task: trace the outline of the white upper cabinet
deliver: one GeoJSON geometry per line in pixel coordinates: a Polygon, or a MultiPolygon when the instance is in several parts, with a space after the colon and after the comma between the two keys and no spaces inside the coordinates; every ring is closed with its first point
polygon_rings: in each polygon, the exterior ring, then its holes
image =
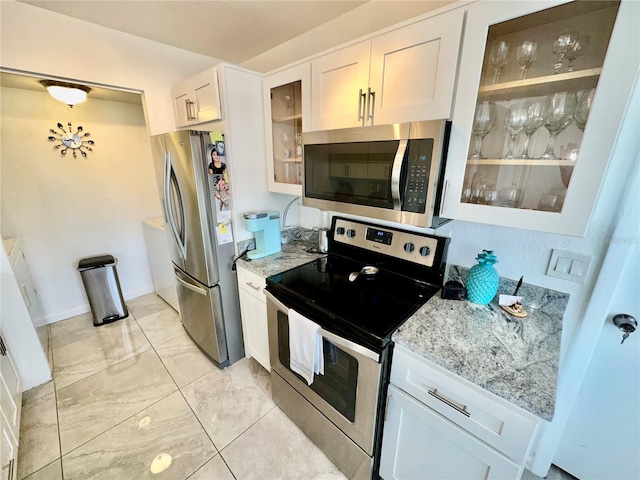
{"type": "Polygon", "coordinates": [[[310,63],[304,63],[267,76],[263,80],[268,183],[268,190],[273,192],[302,196],[302,132],[310,130],[311,109],[310,78],[310,63]]]}
{"type": "Polygon", "coordinates": [[[174,111],[177,127],[186,127],[212,121],[218,120],[222,119],[220,104],[219,90],[217,72],[215,66],[202,72],[172,87],[171,91],[174,104],[174,111]]]}
{"type": "Polygon", "coordinates": [[[320,130],[379,124],[385,124],[418,120],[445,119],[450,117],[464,12],[461,8],[416,23],[320,57],[311,62],[312,100],[312,130],[320,130]]]}
{"type": "Polygon", "coordinates": [[[468,9],[457,87],[441,217],[577,236],[585,233],[639,66],[640,38],[638,31],[640,4],[636,1],[591,2],[579,1],[478,2],[468,9]]]}

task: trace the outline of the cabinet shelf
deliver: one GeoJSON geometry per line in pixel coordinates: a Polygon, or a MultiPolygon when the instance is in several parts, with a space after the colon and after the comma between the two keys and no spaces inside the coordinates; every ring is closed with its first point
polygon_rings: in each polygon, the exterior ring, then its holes
{"type": "Polygon", "coordinates": [[[272,118],[272,122],[275,123],[288,123],[292,121],[298,120],[302,121],[302,115],[300,114],[293,114],[295,115],[290,115],[279,117],[272,118]]]}
{"type": "Polygon", "coordinates": [[[560,159],[556,160],[528,159],[481,159],[477,160],[473,159],[469,159],[467,162],[468,165],[484,165],[507,166],[507,165],[514,166],[524,166],[528,165],[535,166],[553,166],[574,167],[577,162],[570,160],[564,160],[560,159]]]}
{"type": "Polygon", "coordinates": [[[505,100],[511,100],[515,98],[543,96],[562,91],[574,91],[591,89],[596,87],[601,72],[601,68],[588,69],[545,76],[522,80],[513,81],[479,87],[477,99],[498,101],[505,100]]]}
{"type": "Polygon", "coordinates": [[[302,157],[287,157],[289,158],[281,157],[276,157],[273,159],[277,162],[286,163],[302,163],[302,157]]]}

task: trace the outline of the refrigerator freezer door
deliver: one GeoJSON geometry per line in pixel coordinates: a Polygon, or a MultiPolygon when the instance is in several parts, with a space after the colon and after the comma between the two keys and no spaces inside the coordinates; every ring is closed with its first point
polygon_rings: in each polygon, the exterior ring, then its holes
{"type": "Polygon", "coordinates": [[[176,283],[176,287],[180,308],[180,312],[183,325],[196,344],[213,360],[221,367],[226,366],[229,362],[222,311],[221,291],[219,286],[209,287],[196,281],[177,268],[174,268],[176,283]]]}

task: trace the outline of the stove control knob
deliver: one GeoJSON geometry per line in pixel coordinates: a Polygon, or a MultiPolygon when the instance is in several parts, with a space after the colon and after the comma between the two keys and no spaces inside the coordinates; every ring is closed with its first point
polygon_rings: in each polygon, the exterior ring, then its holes
{"type": "Polygon", "coordinates": [[[355,237],[356,233],[356,231],[352,229],[350,229],[346,231],[347,237],[351,238],[355,237]]]}
{"type": "Polygon", "coordinates": [[[345,231],[344,227],[338,227],[336,230],[336,234],[341,235],[342,235],[346,232],[345,231]]]}
{"type": "Polygon", "coordinates": [[[424,246],[420,248],[420,255],[425,257],[429,255],[431,253],[431,249],[429,247],[425,246],[424,246]]]}
{"type": "Polygon", "coordinates": [[[414,251],[415,247],[413,243],[412,243],[409,242],[404,244],[404,251],[408,253],[410,253],[414,251]]]}

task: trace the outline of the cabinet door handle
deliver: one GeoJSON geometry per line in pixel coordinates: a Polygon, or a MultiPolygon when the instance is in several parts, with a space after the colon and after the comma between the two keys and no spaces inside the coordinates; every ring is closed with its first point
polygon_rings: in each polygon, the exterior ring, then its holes
{"type": "Polygon", "coordinates": [[[435,389],[429,390],[428,389],[428,393],[437,399],[459,412],[468,417],[470,417],[470,413],[466,409],[466,405],[460,406],[438,394],[437,389],[433,388],[435,389]]]}
{"type": "Polygon", "coordinates": [[[246,282],[247,285],[253,289],[257,291],[261,290],[259,286],[252,285],[254,284],[251,282],[246,282]]]}
{"type": "Polygon", "coordinates": [[[31,304],[29,294],[27,288],[24,284],[21,284],[20,286],[23,297],[27,308],[31,308],[31,304]]]}
{"type": "Polygon", "coordinates": [[[185,106],[187,121],[191,121],[190,106],[190,102],[188,98],[186,99],[185,100],[185,106]]]}
{"type": "Polygon", "coordinates": [[[358,120],[364,125],[365,118],[366,92],[365,94],[361,88],[359,91],[359,97],[358,116],[358,120]]]}
{"type": "Polygon", "coordinates": [[[194,114],[192,110],[192,106],[194,105],[194,102],[189,99],[185,99],[185,103],[187,115],[187,119],[188,121],[192,121],[197,120],[197,118],[194,114]]]}
{"type": "Polygon", "coordinates": [[[390,393],[387,397],[387,401],[386,401],[384,418],[383,423],[386,423],[387,418],[390,404],[392,399],[392,395],[390,393]]]}
{"type": "Polygon", "coordinates": [[[450,181],[446,180],[445,182],[441,199],[441,206],[439,214],[444,215],[446,208],[446,200],[449,188],[450,181]]]}
{"type": "Polygon", "coordinates": [[[375,100],[375,92],[370,89],[369,87],[368,91],[368,95],[367,120],[370,121],[370,124],[373,125],[374,118],[375,100]]]}

